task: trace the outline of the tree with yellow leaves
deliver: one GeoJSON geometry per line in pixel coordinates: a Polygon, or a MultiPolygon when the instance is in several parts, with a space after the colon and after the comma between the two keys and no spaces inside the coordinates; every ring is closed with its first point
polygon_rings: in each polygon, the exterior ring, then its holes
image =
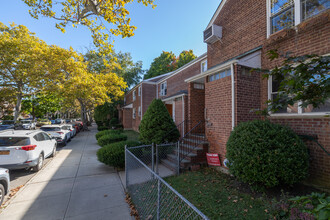
{"type": "MultiPolygon", "coordinates": [[[[115,0],[117,1],[109,0],[60,0],[56,1],[50,0],[21,0],[24,2],[31,8],[29,12],[31,16],[37,19],[41,15],[52,18],[57,20],[56,27],[65,33],[65,28],[70,24],[74,27],[81,25],[86,27],[90,30],[93,40],[95,46],[99,48],[102,54],[112,54],[113,50],[113,45],[110,43],[109,38],[111,34],[117,36],[121,35],[124,38],[133,36],[136,28],[130,24],[129,12],[126,8],[127,4],[134,2],[134,0],[115,0]]],[[[150,5],[155,8],[154,0],[137,0],[137,2],[146,6],[150,5]]]]}

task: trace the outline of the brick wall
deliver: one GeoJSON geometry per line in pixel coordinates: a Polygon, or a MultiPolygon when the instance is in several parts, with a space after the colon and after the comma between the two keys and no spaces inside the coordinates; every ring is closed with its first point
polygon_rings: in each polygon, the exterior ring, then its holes
{"type": "Polygon", "coordinates": [[[220,153],[221,164],[225,158],[226,150],[226,143],[232,129],[232,110],[231,77],[229,76],[212,82],[207,82],[205,85],[205,99],[206,117],[207,121],[206,126],[206,136],[210,144],[209,152],[213,153],[220,153]]]}
{"type": "Polygon", "coordinates": [[[160,97],[161,85],[161,83],[158,84],[158,87],[159,97],[162,98],[168,97],[173,95],[177,93],[182,90],[188,90],[188,84],[185,82],[184,81],[189,78],[198,74],[200,74],[201,70],[201,62],[198,62],[172,76],[166,80],[164,81],[167,81],[167,95],[165,96],[160,97]]]}
{"type": "Polygon", "coordinates": [[[123,121],[122,121],[124,129],[132,129],[132,109],[124,109],[122,110],[123,112],[123,121]]]}
{"type": "Polygon", "coordinates": [[[207,48],[208,62],[208,66],[209,68],[241,54],[261,45],[265,38],[267,33],[266,25],[266,0],[261,1],[249,0],[227,0],[226,4],[223,7],[220,14],[215,20],[214,24],[222,26],[223,30],[222,40],[213,44],[209,44],[207,48]]]}
{"type": "Polygon", "coordinates": [[[236,125],[241,122],[257,119],[261,119],[254,111],[261,108],[260,103],[261,102],[260,97],[260,73],[256,72],[250,72],[250,69],[245,69],[245,71],[241,71],[243,67],[239,65],[235,65],[235,123],[236,125]]]}
{"type": "MultiPolygon", "coordinates": [[[[326,117],[308,116],[310,117],[294,116],[292,117],[272,117],[270,118],[272,122],[288,126],[292,128],[297,134],[305,135],[318,136],[318,142],[330,153],[330,118],[326,117]]],[[[311,141],[305,141],[305,142],[309,149],[310,155],[310,176],[308,180],[308,183],[326,187],[330,190],[330,157],[315,143],[311,141]]]]}
{"type": "MultiPolygon", "coordinates": [[[[289,52],[293,55],[298,56],[308,54],[317,54],[321,55],[330,53],[330,42],[329,38],[330,34],[330,10],[326,11],[326,12],[311,18],[303,22],[297,26],[296,30],[292,29],[288,29],[272,34],[264,43],[262,61],[262,68],[269,69],[273,68],[277,65],[281,65],[282,60],[270,61],[267,57],[266,52],[271,49],[276,49],[280,52],[284,53],[289,52]]],[[[288,117],[284,116],[280,117],[275,117],[271,116],[270,119],[272,122],[286,125],[290,127],[299,134],[312,135],[318,136],[320,144],[330,153],[330,128],[329,130],[330,119],[325,117],[295,116],[288,117]]],[[[330,188],[330,157],[325,154],[315,143],[308,141],[306,143],[310,150],[311,160],[309,184],[310,183],[323,186],[330,188]]],[[[268,84],[267,80],[261,80],[261,105],[265,108],[265,103],[268,98],[268,84]]]]}
{"type": "Polygon", "coordinates": [[[204,89],[200,89],[194,88],[194,83],[189,83],[188,98],[188,117],[189,123],[188,128],[189,130],[193,128],[197,123],[203,120],[204,120],[205,102],[205,87],[204,89]]]}
{"type": "Polygon", "coordinates": [[[143,83],[142,88],[143,104],[143,108],[142,112],[143,116],[144,114],[147,110],[147,109],[150,104],[156,97],[156,85],[147,84],[143,83]]]}

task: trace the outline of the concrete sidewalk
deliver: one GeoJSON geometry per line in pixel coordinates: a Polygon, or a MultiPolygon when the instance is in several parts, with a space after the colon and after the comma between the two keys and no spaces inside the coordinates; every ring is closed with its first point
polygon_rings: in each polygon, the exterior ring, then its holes
{"type": "Polygon", "coordinates": [[[69,219],[90,220],[88,219],[98,220],[109,219],[114,220],[132,219],[128,205],[125,201],[125,195],[122,183],[117,172],[112,168],[101,163],[97,160],[96,153],[99,148],[95,138],[96,131],[94,126],[90,132],[81,132],[65,147],[59,151],[55,158],[33,177],[17,194],[10,202],[8,206],[0,214],[0,220],[11,220],[26,219],[41,220],[48,219],[60,220],[69,219]]]}

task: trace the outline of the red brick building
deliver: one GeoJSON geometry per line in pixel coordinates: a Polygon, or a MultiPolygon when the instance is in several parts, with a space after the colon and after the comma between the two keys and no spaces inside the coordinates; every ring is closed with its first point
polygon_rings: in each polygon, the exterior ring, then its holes
{"type": "MultiPolygon", "coordinates": [[[[329,55],[330,51],[330,1],[292,0],[275,1],[271,0],[256,1],[252,0],[222,0],[206,29],[204,33],[204,39],[208,44],[206,53],[183,67],[161,78],[157,78],[143,94],[149,97],[132,101],[132,94],[139,86],[146,87],[144,82],[133,89],[126,96],[126,105],[123,109],[123,119],[124,127],[138,130],[140,119],[129,119],[133,114],[131,110],[142,104],[143,114],[153,98],[162,98],[177,125],[185,120],[189,120],[192,126],[205,119],[205,134],[209,144],[209,152],[218,153],[223,167],[226,156],[226,143],[233,128],[241,122],[261,118],[250,110],[264,108],[267,100],[271,100],[277,92],[271,79],[267,80],[262,78],[260,73],[249,71],[253,68],[273,69],[280,62],[276,61],[271,62],[267,57],[267,50],[276,49],[282,52],[288,52],[296,56],[310,54],[329,55]]],[[[303,109],[296,105],[275,114],[271,114],[269,118],[272,122],[288,125],[298,134],[317,136],[319,143],[330,153],[330,116],[330,100],[319,109],[307,108],[303,109]]],[[[321,185],[330,189],[330,157],[322,149],[312,142],[306,142],[310,150],[311,162],[309,183],[321,185]]]]}
{"type": "MultiPolygon", "coordinates": [[[[208,62],[208,70],[202,74],[185,80],[189,85],[188,96],[191,115],[202,110],[201,102],[202,90],[196,93],[194,89],[195,83],[204,84],[205,88],[204,116],[206,121],[206,135],[210,145],[210,152],[219,154],[223,167],[226,154],[226,143],[233,127],[241,122],[259,118],[251,109],[263,109],[267,100],[271,99],[276,93],[272,80],[263,80],[260,73],[250,73],[251,68],[273,69],[279,63],[271,62],[267,59],[266,53],[271,49],[276,49],[282,52],[289,52],[295,56],[310,54],[326,55],[330,53],[330,6],[329,2],[297,0],[291,1],[287,0],[277,2],[269,0],[260,1],[246,0],[223,0],[216,11],[204,33],[204,37],[208,43],[207,52],[208,62]],[[211,29],[217,38],[207,38],[211,29]]],[[[288,125],[299,134],[314,135],[318,137],[318,141],[330,153],[330,117],[324,117],[330,115],[330,101],[319,109],[301,109],[296,105],[273,115],[269,117],[273,122],[288,125]]],[[[310,182],[330,188],[330,157],[314,143],[308,141],[311,157],[310,182]]]]}

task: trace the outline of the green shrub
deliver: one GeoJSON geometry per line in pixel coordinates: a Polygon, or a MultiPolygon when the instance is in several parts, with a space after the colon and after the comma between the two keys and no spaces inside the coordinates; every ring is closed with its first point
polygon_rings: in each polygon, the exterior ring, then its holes
{"type": "Polygon", "coordinates": [[[104,131],[99,131],[95,136],[97,140],[102,136],[109,134],[119,134],[123,131],[121,130],[102,130],[104,131]]]}
{"type": "Polygon", "coordinates": [[[97,130],[98,128],[98,131],[100,131],[108,130],[110,128],[107,126],[98,126],[97,130]]]}
{"type": "Polygon", "coordinates": [[[120,123],[119,122],[118,118],[112,118],[110,121],[110,125],[112,126],[116,126],[120,123]]]}
{"type": "Polygon", "coordinates": [[[241,123],[233,130],[227,143],[227,156],[230,172],[244,182],[258,186],[267,188],[276,186],[280,184],[293,184],[305,179],[308,175],[309,159],[307,148],[303,142],[290,128],[275,124],[268,121],[254,120],[256,121],[245,122],[241,123]]]}
{"type": "Polygon", "coordinates": [[[124,168],[125,166],[125,144],[129,147],[139,146],[139,142],[135,141],[121,141],[123,142],[114,143],[104,146],[106,147],[100,148],[97,152],[97,156],[99,161],[107,165],[112,166],[116,168],[124,168]]]}
{"type": "Polygon", "coordinates": [[[127,136],[123,134],[113,134],[109,133],[109,134],[104,135],[100,137],[97,141],[100,146],[103,147],[109,144],[113,143],[127,140],[127,136]]]}
{"type": "Polygon", "coordinates": [[[159,99],[154,99],[148,108],[140,124],[139,129],[140,133],[139,140],[147,145],[152,143],[159,144],[163,142],[175,142],[180,138],[180,134],[173,121],[163,102],[159,99]]]}

